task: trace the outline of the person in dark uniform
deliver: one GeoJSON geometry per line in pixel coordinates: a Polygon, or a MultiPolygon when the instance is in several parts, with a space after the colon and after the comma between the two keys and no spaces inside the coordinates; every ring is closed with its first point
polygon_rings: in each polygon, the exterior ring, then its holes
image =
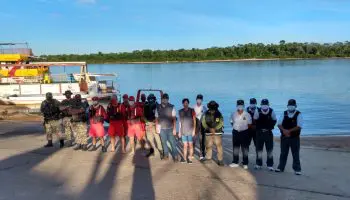
{"type": "Polygon", "coordinates": [[[303,127],[303,119],[300,111],[296,110],[297,106],[296,100],[290,99],[288,102],[287,109],[280,118],[278,122],[278,127],[281,132],[281,147],[280,162],[277,169],[274,171],[279,172],[283,172],[286,164],[289,152],[290,148],[292,153],[293,159],[293,168],[296,175],[301,175],[301,167],[299,155],[300,149],[300,138],[301,130],[303,127]]]}
{"type": "Polygon", "coordinates": [[[274,164],[273,159],[273,133],[272,131],[277,121],[275,111],[271,108],[270,108],[268,99],[263,99],[261,102],[261,107],[257,109],[257,110],[254,115],[254,119],[256,123],[256,150],[257,148],[256,164],[255,169],[261,169],[262,167],[262,155],[264,146],[264,144],[267,152],[267,167],[270,171],[274,171],[273,164],[274,164]]]}
{"type": "Polygon", "coordinates": [[[255,98],[251,98],[250,100],[250,104],[247,108],[246,110],[250,115],[252,119],[252,125],[249,127],[248,132],[249,132],[248,135],[249,136],[248,141],[248,146],[250,146],[252,141],[253,141],[254,147],[256,152],[257,152],[256,147],[256,127],[254,117],[254,113],[256,112],[257,108],[257,100],[255,98]]]}

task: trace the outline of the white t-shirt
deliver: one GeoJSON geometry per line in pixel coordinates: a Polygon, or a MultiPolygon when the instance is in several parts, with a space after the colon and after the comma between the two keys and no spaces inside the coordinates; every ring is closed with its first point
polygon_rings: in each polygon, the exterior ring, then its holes
{"type": "MultiPolygon", "coordinates": [[[[297,126],[300,126],[298,127],[303,128],[303,118],[301,113],[300,112],[297,118],[297,126]]],[[[284,118],[284,113],[283,113],[278,120],[278,125],[282,125],[284,118]]],[[[293,118],[296,112],[296,111],[292,113],[289,113],[288,111],[288,116],[289,118],[293,118]]]]}
{"type": "Polygon", "coordinates": [[[196,117],[199,121],[203,115],[207,110],[206,105],[205,107],[202,103],[199,107],[196,103],[193,107],[194,110],[196,114],[196,117]]]}
{"type": "Polygon", "coordinates": [[[248,125],[251,124],[252,124],[252,119],[249,113],[245,111],[244,110],[242,114],[237,113],[239,112],[237,111],[235,111],[231,116],[231,122],[233,125],[233,129],[239,132],[244,131],[248,129],[248,125]]]}

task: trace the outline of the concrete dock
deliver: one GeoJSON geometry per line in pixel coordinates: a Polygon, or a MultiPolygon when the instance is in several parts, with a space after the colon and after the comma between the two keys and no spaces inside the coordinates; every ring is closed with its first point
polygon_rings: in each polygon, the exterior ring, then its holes
{"type": "MultiPolygon", "coordinates": [[[[205,165],[196,160],[192,165],[162,161],[158,157],[145,158],[140,150],[133,156],[116,152],[101,153],[100,149],[94,152],[75,151],[71,148],[59,149],[57,142],[54,148],[46,149],[42,147],[46,142],[42,127],[39,122],[24,122],[0,121],[0,200],[55,200],[70,199],[99,200],[129,199],[190,200],[194,199],[207,200],[216,200],[237,199],[242,200],[297,199],[314,200],[350,199],[350,152],[337,149],[302,147],[301,152],[301,159],[303,172],[303,176],[295,176],[291,167],[291,154],[288,161],[286,171],[282,173],[269,172],[265,169],[257,171],[252,168],[255,161],[254,149],[250,149],[249,162],[249,171],[241,168],[219,167],[214,163],[205,165]]],[[[224,139],[225,162],[227,166],[232,160],[232,148],[231,141],[229,137],[224,139]]],[[[281,146],[276,142],[274,152],[275,167],[277,165],[281,146]]]]}

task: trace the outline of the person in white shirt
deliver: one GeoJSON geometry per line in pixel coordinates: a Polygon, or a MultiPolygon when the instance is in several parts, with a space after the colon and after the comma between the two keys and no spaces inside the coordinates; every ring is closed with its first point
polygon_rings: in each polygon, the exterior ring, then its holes
{"type": "Polygon", "coordinates": [[[274,145],[273,140],[274,138],[272,130],[273,130],[275,125],[277,121],[275,111],[271,108],[270,108],[268,99],[262,99],[261,103],[261,107],[257,109],[254,115],[254,119],[256,123],[256,132],[257,130],[256,137],[257,142],[256,147],[257,151],[256,160],[256,164],[255,169],[261,169],[262,167],[262,155],[264,146],[264,144],[266,149],[267,155],[267,167],[270,171],[274,171],[273,164],[274,166],[273,155],[273,147],[274,145]]]}
{"type": "Polygon", "coordinates": [[[293,168],[296,175],[301,175],[301,167],[299,155],[300,149],[300,137],[301,131],[303,127],[303,118],[300,111],[296,110],[297,106],[296,101],[297,100],[291,99],[288,102],[287,109],[279,119],[278,123],[278,127],[281,132],[281,151],[279,163],[278,168],[274,171],[279,172],[283,172],[288,158],[289,149],[291,149],[293,160],[293,168]]]}
{"type": "Polygon", "coordinates": [[[199,94],[198,94],[196,98],[196,103],[193,107],[194,110],[196,114],[196,137],[194,141],[194,147],[196,141],[199,140],[200,150],[200,160],[203,160],[205,157],[205,130],[200,122],[203,115],[207,110],[207,108],[204,104],[203,106],[203,95],[199,94]]]}
{"type": "Polygon", "coordinates": [[[177,137],[176,130],[176,111],[174,105],[170,104],[169,101],[169,95],[165,93],[162,97],[161,102],[162,100],[161,104],[157,105],[157,108],[155,113],[156,121],[157,132],[160,134],[164,153],[164,160],[168,160],[169,158],[169,152],[168,148],[167,141],[169,141],[172,150],[172,154],[174,162],[177,162],[178,160],[177,146],[176,144],[175,137],[177,137]]]}
{"type": "Polygon", "coordinates": [[[248,129],[251,125],[252,123],[252,119],[249,113],[245,111],[244,102],[243,100],[237,100],[237,105],[236,110],[231,116],[231,124],[233,127],[232,133],[233,153],[233,161],[230,167],[238,167],[239,165],[239,152],[240,148],[241,148],[243,156],[243,167],[244,169],[248,169],[248,144],[249,136],[248,129]]]}

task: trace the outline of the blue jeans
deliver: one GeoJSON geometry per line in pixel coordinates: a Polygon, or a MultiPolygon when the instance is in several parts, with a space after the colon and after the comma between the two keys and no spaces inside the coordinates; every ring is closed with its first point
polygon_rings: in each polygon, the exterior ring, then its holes
{"type": "Polygon", "coordinates": [[[174,158],[177,156],[177,146],[175,140],[175,138],[173,134],[173,129],[161,129],[160,134],[163,148],[164,154],[164,156],[168,156],[169,154],[169,150],[167,144],[167,142],[168,140],[171,146],[173,159],[174,158]]]}

